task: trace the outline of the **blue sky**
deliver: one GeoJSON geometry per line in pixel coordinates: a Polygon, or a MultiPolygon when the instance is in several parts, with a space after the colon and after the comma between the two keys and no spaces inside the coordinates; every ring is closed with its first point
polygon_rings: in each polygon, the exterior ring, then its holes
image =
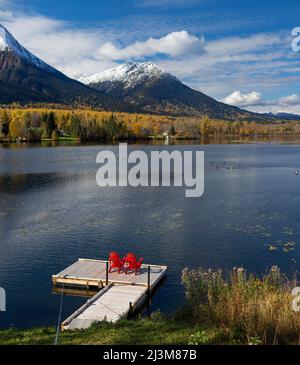
{"type": "Polygon", "coordinates": [[[175,75],[187,84],[220,100],[256,111],[286,111],[300,113],[300,52],[293,51],[291,47],[291,30],[300,25],[300,7],[296,5],[296,1],[242,0],[100,0],[65,0],[61,1],[49,0],[0,0],[0,23],[6,26],[23,45],[47,62],[73,77],[78,74],[88,74],[99,72],[124,62],[135,61],[152,61],[175,75]]]}

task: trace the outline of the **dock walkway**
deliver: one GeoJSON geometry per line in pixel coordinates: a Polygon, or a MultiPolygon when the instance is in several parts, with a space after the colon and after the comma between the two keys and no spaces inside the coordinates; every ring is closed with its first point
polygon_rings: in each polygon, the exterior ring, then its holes
{"type": "Polygon", "coordinates": [[[105,320],[109,322],[115,322],[118,320],[127,316],[133,308],[131,308],[130,303],[133,303],[137,307],[143,303],[146,297],[146,288],[142,286],[137,286],[118,284],[110,284],[109,290],[105,291],[105,288],[101,291],[71,316],[63,322],[61,326],[63,330],[74,329],[82,329],[90,327],[93,322],[101,321],[105,320]]]}
{"type": "Polygon", "coordinates": [[[101,290],[62,323],[61,326],[62,330],[88,328],[93,323],[99,321],[106,320],[110,322],[115,322],[140,308],[145,301],[166,274],[167,267],[158,265],[142,265],[141,270],[139,274],[130,273],[126,274],[122,272],[118,274],[117,272],[108,273],[108,268],[107,261],[102,260],[80,259],[59,273],[51,277],[54,285],[61,284],[65,290],[68,286],[85,287],[83,288],[96,287],[101,290]]]}

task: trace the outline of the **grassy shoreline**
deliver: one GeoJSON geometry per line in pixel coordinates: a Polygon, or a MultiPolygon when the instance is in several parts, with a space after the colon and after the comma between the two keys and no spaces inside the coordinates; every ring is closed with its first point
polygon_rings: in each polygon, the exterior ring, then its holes
{"type": "MultiPolygon", "coordinates": [[[[59,334],[59,339],[58,343],[62,345],[123,345],[144,344],[149,345],[174,344],[188,344],[194,334],[201,330],[199,326],[180,321],[159,317],[161,318],[147,318],[132,320],[121,320],[117,323],[113,324],[104,322],[93,325],[91,328],[84,330],[64,331],[59,334]]],[[[54,327],[43,327],[23,330],[12,329],[0,330],[0,345],[50,345],[54,343],[55,335],[56,331],[54,327]]]]}
{"type": "MultiPolygon", "coordinates": [[[[181,309],[170,316],[166,316],[157,311],[149,318],[138,317],[134,320],[121,319],[116,323],[100,322],[85,330],[67,331],[60,333],[59,344],[128,344],[164,345],[169,344],[199,345],[204,344],[266,344],[270,345],[285,344],[300,344],[300,312],[293,307],[292,302],[300,307],[300,295],[296,301],[291,291],[297,286],[297,278],[289,279],[286,275],[282,274],[277,266],[273,266],[270,271],[260,278],[252,274],[248,275],[243,268],[233,268],[229,274],[225,276],[221,270],[216,270],[199,268],[194,270],[183,269],[182,282],[186,290],[186,303],[181,309]]],[[[24,330],[8,329],[0,330],[0,344],[4,345],[27,344],[53,344],[55,336],[55,327],[43,327],[24,330]]]]}

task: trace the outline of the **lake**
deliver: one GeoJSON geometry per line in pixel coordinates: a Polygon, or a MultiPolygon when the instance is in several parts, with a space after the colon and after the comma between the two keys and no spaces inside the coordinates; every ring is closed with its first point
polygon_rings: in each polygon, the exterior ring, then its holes
{"type": "MultiPolygon", "coordinates": [[[[0,327],[14,326],[18,328],[57,324],[60,296],[52,293],[51,275],[60,271],[79,258],[106,258],[112,249],[125,256],[127,251],[134,251],[148,263],[168,265],[168,277],[152,298],[151,311],[173,312],[184,302],[184,289],[181,285],[181,271],[186,267],[195,268],[199,266],[225,269],[241,265],[251,272],[261,273],[275,264],[288,273],[297,270],[300,257],[299,245],[300,225],[300,176],[294,172],[300,167],[300,144],[245,143],[239,144],[178,145],[174,146],[154,145],[130,145],[129,150],[137,148],[145,151],[166,149],[200,150],[205,152],[205,194],[200,198],[185,198],[184,188],[164,187],[147,188],[117,187],[100,188],[96,183],[96,154],[103,149],[117,150],[117,146],[100,145],[86,146],[61,146],[51,147],[16,145],[0,146],[0,287],[5,288],[7,295],[7,312],[0,312],[0,327]],[[237,164],[239,168],[225,168],[233,163],[237,164]]],[[[63,308],[63,320],[87,300],[80,297],[65,296],[63,308]]]]}

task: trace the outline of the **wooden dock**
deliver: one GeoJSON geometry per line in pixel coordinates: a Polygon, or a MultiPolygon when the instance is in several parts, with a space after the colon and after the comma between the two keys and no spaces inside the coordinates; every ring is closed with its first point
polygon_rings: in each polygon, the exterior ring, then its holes
{"type": "Polygon", "coordinates": [[[167,267],[166,266],[152,265],[142,265],[141,270],[139,274],[132,273],[125,274],[124,272],[118,273],[115,271],[111,273],[107,273],[107,261],[102,260],[80,259],[56,275],[51,276],[54,284],[63,283],[66,285],[75,285],[88,287],[91,286],[102,288],[111,283],[148,286],[148,270],[150,267],[150,289],[155,286],[162,278],[165,275],[167,267]]]}
{"type": "Polygon", "coordinates": [[[54,285],[63,285],[64,293],[68,294],[68,287],[84,288],[88,291],[90,287],[101,289],[80,308],[62,323],[61,327],[63,330],[88,328],[93,323],[99,321],[106,320],[110,322],[114,322],[132,313],[142,306],[145,301],[166,274],[167,267],[158,265],[142,265],[141,270],[139,274],[131,273],[126,274],[123,272],[119,273],[115,272],[109,273],[107,261],[102,260],[80,259],[59,273],[51,277],[54,285]]]}

